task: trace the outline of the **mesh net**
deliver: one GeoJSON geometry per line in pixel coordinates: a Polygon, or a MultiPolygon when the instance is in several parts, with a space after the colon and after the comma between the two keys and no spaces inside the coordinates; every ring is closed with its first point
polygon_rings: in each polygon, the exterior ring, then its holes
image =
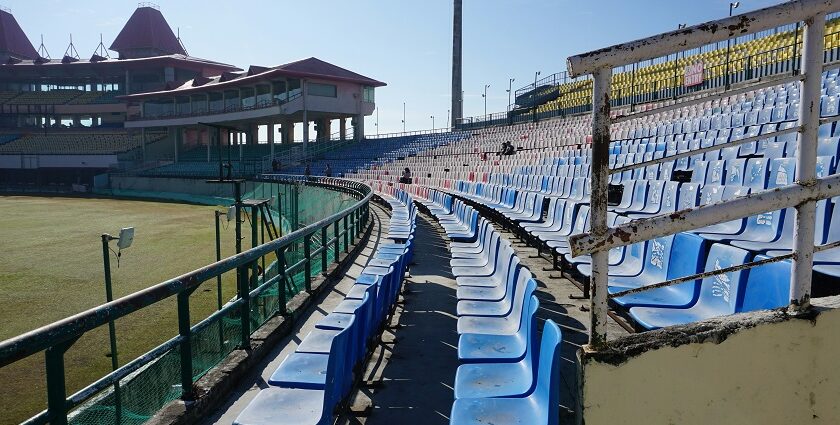
{"type": "MultiPolygon", "coordinates": [[[[180,397],[182,392],[180,376],[180,348],[176,346],[120,381],[119,388],[112,387],[102,391],[74,410],[69,417],[70,424],[143,424],[164,406],[180,397]]],[[[243,191],[243,199],[266,199],[270,201],[268,227],[273,223],[283,235],[334,214],[353,205],[357,201],[351,196],[324,188],[291,184],[247,182],[243,191]]],[[[241,339],[241,320],[238,308],[229,308],[226,312],[203,324],[201,330],[191,333],[192,367],[193,383],[205,374],[239,346],[241,339]]],[[[301,267],[296,273],[276,279],[276,284],[268,285],[252,300],[249,317],[252,331],[257,329],[280,311],[282,304],[305,288],[305,268],[301,267]]],[[[285,250],[282,258],[286,265],[294,265],[305,257],[302,239],[285,250]]],[[[280,264],[275,256],[260,277],[252,282],[252,289],[277,276],[280,264]]],[[[310,266],[312,277],[321,273],[322,263],[320,256],[313,256],[310,266]]],[[[310,239],[310,248],[313,252],[322,246],[321,233],[317,232],[310,239]]],[[[327,265],[335,260],[335,246],[332,242],[326,251],[327,265]]],[[[206,197],[206,203],[219,204],[220,197],[206,197]]],[[[345,238],[340,236],[339,249],[346,249],[345,238]]],[[[327,233],[329,239],[333,239],[334,231],[331,225],[327,233]]],[[[342,221],[338,230],[345,230],[342,221]]],[[[190,201],[201,201],[200,196],[190,201]]]]}

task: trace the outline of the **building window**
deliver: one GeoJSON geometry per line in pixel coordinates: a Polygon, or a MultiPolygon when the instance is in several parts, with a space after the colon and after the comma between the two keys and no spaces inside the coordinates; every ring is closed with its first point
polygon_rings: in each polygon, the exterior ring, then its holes
{"type": "Polygon", "coordinates": [[[337,97],[337,86],[335,85],[315,83],[307,83],[307,94],[312,96],[333,97],[337,97]]]}
{"type": "Polygon", "coordinates": [[[365,102],[374,103],[374,87],[370,86],[364,86],[363,89],[363,101],[365,102]]]}

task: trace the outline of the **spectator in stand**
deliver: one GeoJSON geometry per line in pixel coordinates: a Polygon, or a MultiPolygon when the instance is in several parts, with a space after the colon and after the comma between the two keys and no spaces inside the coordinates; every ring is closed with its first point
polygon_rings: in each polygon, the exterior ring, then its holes
{"type": "Polygon", "coordinates": [[[330,164],[327,164],[324,171],[324,175],[327,177],[332,177],[332,170],[330,164]]]}
{"type": "Polygon", "coordinates": [[[272,160],[272,170],[275,172],[279,171],[279,162],[276,158],[272,160]]]}
{"type": "Polygon", "coordinates": [[[406,167],[403,172],[401,177],[399,180],[400,183],[407,184],[412,184],[412,175],[410,169],[406,167]]]}
{"type": "Polygon", "coordinates": [[[514,155],[516,152],[516,148],[510,142],[506,142],[507,145],[505,150],[503,154],[506,155],[514,155]]]}
{"type": "Polygon", "coordinates": [[[307,163],[305,167],[304,174],[307,179],[309,179],[311,174],[311,169],[309,164],[307,163]]]}
{"type": "Polygon", "coordinates": [[[505,154],[507,150],[507,147],[509,142],[505,141],[506,142],[503,142],[500,149],[497,153],[498,156],[501,156],[505,154]]]}

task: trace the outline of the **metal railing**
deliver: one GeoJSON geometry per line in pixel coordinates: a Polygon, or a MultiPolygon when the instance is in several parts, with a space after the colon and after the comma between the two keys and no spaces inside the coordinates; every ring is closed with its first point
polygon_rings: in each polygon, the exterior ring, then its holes
{"type": "MultiPolygon", "coordinates": [[[[230,316],[239,317],[238,349],[251,349],[252,310],[261,307],[251,302],[266,291],[277,290],[278,308],[274,314],[286,314],[286,303],[294,294],[287,293],[285,282],[291,275],[304,271],[305,290],[311,290],[313,264],[319,263],[321,272],[328,269],[328,252],[334,253],[333,260],[337,263],[341,245],[347,253],[352,238],[362,232],[369,219],[369,202],[373,193],[370,187],[360,182],[333,178],[316,178],[302,179],[274,176],[256,181],[316,185],[351,194],[358,200],[353,206],[278,238],[185,274],[13,338],[0,342],[0,368],[44,351],[46,360],[46,389],[47,409],[26,421],[27,424],[67,424],[69,412],[87,403],[99,394],[112,388],[118,388],[121,381],[176,349],[180,352],[180,371],[181,399],[194,400],[193,336],[216,322],[230,316]],[[172,298],[177,298],[178,323],[175,337],[99,379],[69,397],[66,393],[64,356],[66,351],[85,334],[116,320],[172,298]],[[237,298],[200,322],[190,326],[190,295],[205,283],[212,282],[230,270],[236,272],[237,298]],[[257,278],[258,263],[268,255],[277,255],[277,275],[259,282],[257,278]],[[302,244],[304,253],[296,263],[286,265],[285,252],[302,244]],[[320,239],[320,246],[313,250],[312,239],[320,239]]],[[[235,205],[237,234],[241,234],[242,212],[250,207],[250,217],[257,218],[259,210],[238,201],[235,205]]],[[[256,219],[251,219],[252,242],[256,234],[256,219]]]]}
{"type": "MultiPolygon", "coordinates": [[[[786,74],[794,74],[799,71],[802,47],[802,37],[798,35],[798,25],[788,24],[755,33],[763,37],[790,32],[794,34],[792,41],[784,45],[738,57],[734,54],[725,60],[706,65],[703,70],[703,83],[692,87],[687,87],[682,84],[685,74],[683,62],[703,53],[726,50],[725,44],[711,43],[692,49],[678,50],[671,54],[658,57],[615,67],[615,71],[631,81],[630,87],[611,87],[611,106],[633,106],[640,104],[672,100],[699,92],[786,74]],[[652,80],[645,80],[651,66],[671,62],[670,71],[656,73],[663,75],[652,80]]],[[[498,125],[506,125],[589,112],[591,111],[591,83],[581,87],[563,87],[570,82],[591,80],[591,75],[582,75],[572,78],[565,70],[551,75],[538,81],[536,87],[553,84],[559,99],[580,101],[579,105],[552,108],[542,111],[535,110],[548,101],[548,96],[538,96],[535,101],[520,105],[509,112],[501,112],[464,118],[458,124],[458,128],[481,128],[498,125]]],[[[840,31],[824,35],[826,46],[836,46],[825,49],[825,63],[840,61],[840,31]]],[[[732,43],[731,50],[739,49],[742,44],[762,37],[738,36],[739,43],[732,43]]],[[[534,83],[516,90],[517,97],[534,90],[534,83]]],[[[838,14],[832,14],[829,19],[838,19],[838,14]]]]}
{"type": "Polygon", "coordinates": [[[227,106],[217,110],[211,110],[208,106],[207,110],[194,111],[186,112],[173,111],[171,112],[152,115],[137,116],[137,115],[127,117],[127,121],[141,121],[191,117],[216,115],[235,112],[241,112],[268,108],[282,105],[302,97],[301,93],[296,94],[284,99],[273,98],[267,101],[257,101],[252,105],[242,105],[241,98],[237,105],[227,106]]]}
{"type": "MultiPolygon", "coordinates": [[[[589,350],[605,349],[607,341],[609,253],[610,249],[770,211],[795,207],[795,223],[790,284],[790,311],[795,314],[810,309],[810,298],[814,247],[815,209],[816,201],[840,195],[840,175],[816,179],[817,132],[820,121],[820,102],[821,74],[823,67],[826,14],[840,8],[833,0],[795,0],[790,2],[575,56],[568,57],[569,72],[574,76],[593,74],[592,158],[591,171],[590,233],[569,237],[572,256],[591,254],[591,316],[589,350]],[[684,49],[691,49],[804,20],[799,117],[799,147],[796,152],[797,179],[792,185],[674,213],[635,221],[610,229],[607,220],[607,189],[610,172],[608,158],[610,145],[611,103],[610,90],[613,68],[656,58],[684,49]]],[[[702,274],[708,276],[724,274],[724,269],[702,274]]],[[[750,268],[764,263],[752,262],[740,267],[750,268]]],[[[781,132],[762,135],[769,138],[781,132]]],[[[643,287],[641,291],[662,285],[643,287]]],[[[697,279],[700,274],[688,278],[697,279]]],[[[679,280],[666,283],[676,284],[679,280]]]]}

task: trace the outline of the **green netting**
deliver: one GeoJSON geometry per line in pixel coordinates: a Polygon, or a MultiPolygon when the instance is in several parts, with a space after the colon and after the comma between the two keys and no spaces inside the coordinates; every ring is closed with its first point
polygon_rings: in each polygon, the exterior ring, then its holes
{"type": "MultiPolygon", "coordinates": [[[[75,425],[102,424],[119,424],[132,425],[144,423],[164,406],[181,396],[180,369],[180,348],[175,347],[131,375],[121,380],[118,393],[112,388],[101,392],[76,409],[70,416],[70,423],[75,425]]],[[[270,213],[279,231],[286,234],[352,206],[357,200],[349,195],[318,187],[290,184],[249,182],[245,184],[243,199],[271,199],[270,213]]],[[[239,309],[228,307],[229,311],[219,316],[191,335],[193,382],[200,378],[240,345],[241,333],[239,309]]],[[[283,297],[287,301],[305,288],[305,270],[303,266],[298,271],[267,287],[251,300],[250,323],[253,332],[279,312],[283,297]],[[282,287],[285,297],[279,296],[282,287]]],[[[305,257],[302,240],[287,249],[283,256],[286,265],[294,265],[305,257]]],[[[278,275],[279,263],[275,261],[265,267],[264,275],[251,284],[253,289],[278,275]]],[[[225,198],[182,195],[174,199],[213,204],[225,203],[225,198]]],[[[312,277],[321,274],[321,254],[313,257],[310,265],[312,277]]],[[[317,232],[311,238],[312,253],[322,246],[321,233],[317,232]]],[[[335,245],[331,242],[327,251],[327,265],[335,260],[335,245]]],[[[346,250],[345,238],[340,236],[339,249],[346,250]]],[[[334,228],[330,226],[327,232],[328,239],[334,238],[334,228]]],[[[247,221],[242,233],[246,238],[250,231],[247,221]]],[[[137,192],[137,196],[150,197],[148,192],[137,192]]],[[[122,191],[119,195],[130,196],[132,191],[122,191]]],[[[171,194],[159,194],[163,198],[172,199],[171,194]]],[[[169,331],[177,334],[177,323],[169,331]]],[[[340,222],[339,231],[344,231],[344,223],[340,222]]]]}

